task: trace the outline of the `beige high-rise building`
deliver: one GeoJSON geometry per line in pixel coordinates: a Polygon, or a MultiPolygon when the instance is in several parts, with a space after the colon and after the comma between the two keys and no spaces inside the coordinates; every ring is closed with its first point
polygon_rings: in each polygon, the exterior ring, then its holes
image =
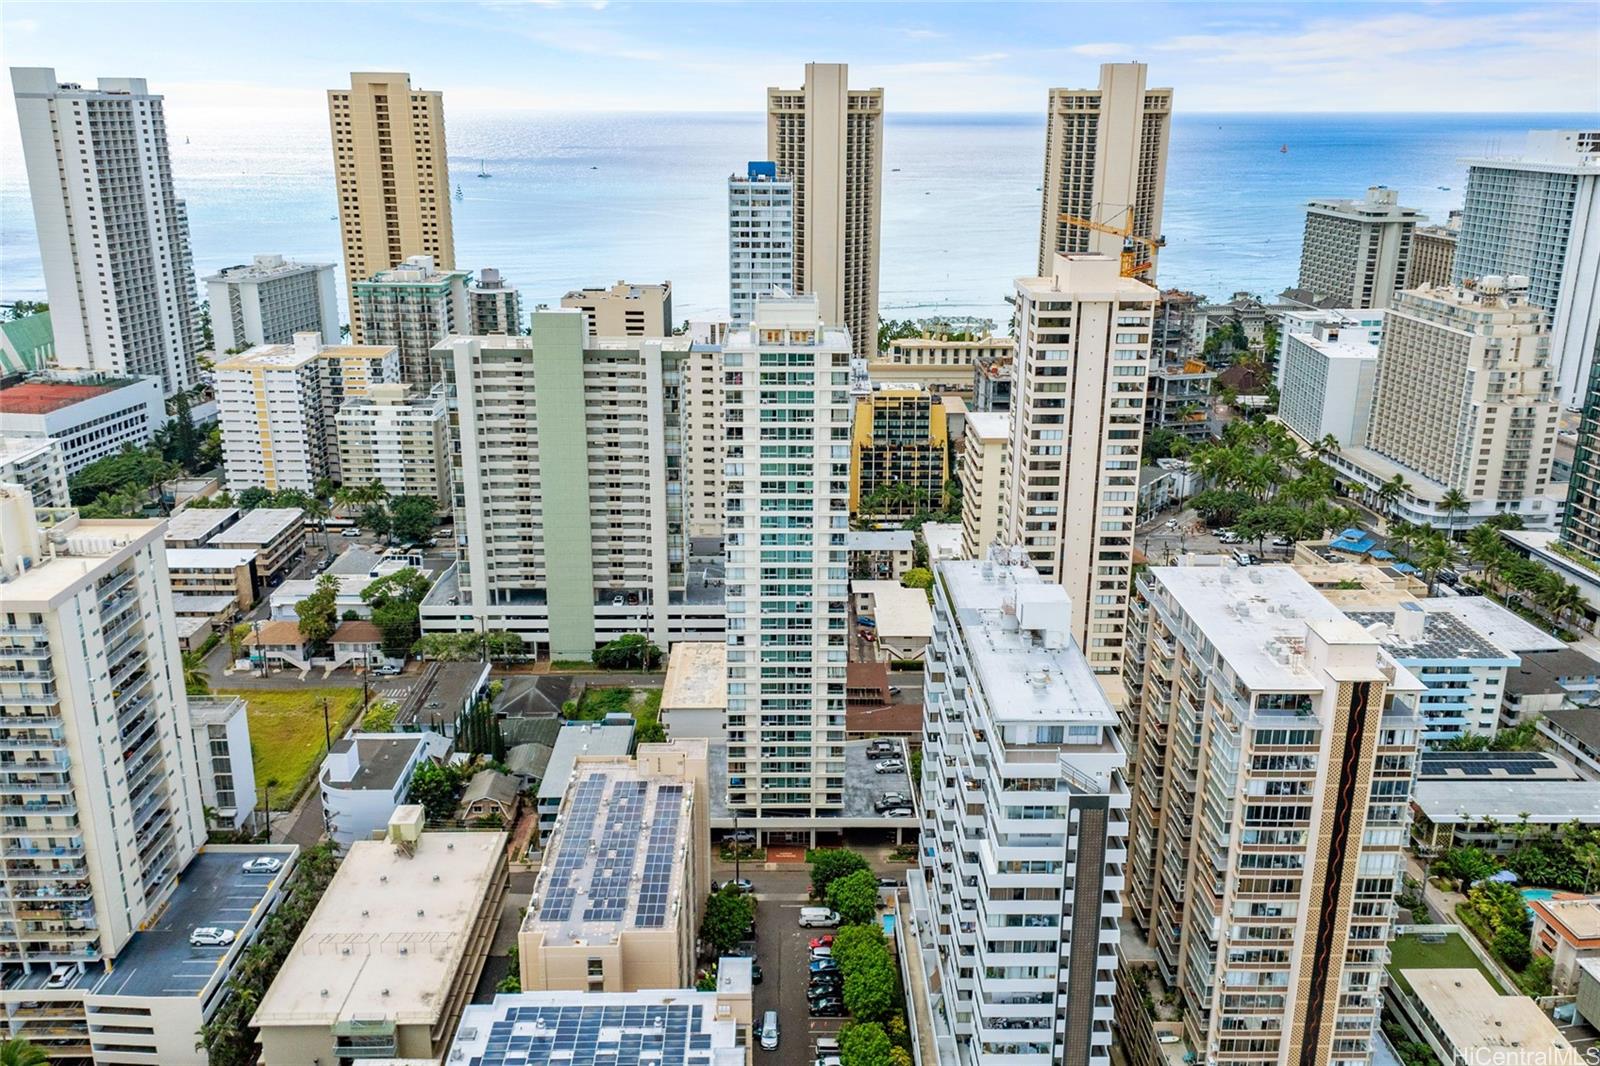
{"type": "Polygon", "coordinates": [[[1013,395],[1008,543],[1020,545],[1041,574],[1066,586],[1071,597],[1073,634],[1096,673],[1115,673],[1119,668],[1131,573],[1146,384],[1157,290],[1143,281],[1121,276],[1118,254],[1057,254],[1051,276],[1017,279],[1018,363],[1013,395]]]}
{"type": "MultiPolygon", "coordinates": [[[[1133,771],[1126,912],[1153,956],[1155,977],[1178,999],[1184,1038],[1199,1060],[1219,1066],[1276,1063],[1322,1066],[1373,1062],[1386,956],[1410,815],[1409,795],[1423,720],[1416,710],[1424,685],[1388,654],[1381,639],[1387,631],[1353,622],[1289,566],[1154,567],[1141,575],[1129,625],[1123,739],[1133,771]]],[[[1136,1049],[1155,1045],[1149,1017],[1134,999],[1118,998],[1119,1039],[1133,1061],[1152,1061],[1136,1049]]]]}
{"type": "MultiPolygon", "coordinates": [[[[1131,209],[1134,235],[1152,239],[1160,235],[1173,92],[1170,88],[1146,88],[1147,66],[1142,63],[1111,63],[1101,65],[1099,89],[1053,89],[1049,91],[1038,274],[1049,275],[1056,252],[1100,252],[1117,256],[1122,250],[1122,238],[1060,222],[1063,214],[1114,227],[1126,226],[1131,209]]],[[[1151,250],[1139,245],[1138,262],[1150,261],[1151,250]]],[[[1145,277],[1154,280],[1154,267],[1145,277]]]]}
{"type": "Polygon", "coordinates": [[[1307,203],[1298,285],[1302,296],[1322,306],[1332,305],[1360,309],[1389,307],[1408,276],[1413,231],[1421,214],[1399,204],[1397,190],[1377,186],[1369,187],[1363,200],[1319,199],[1307,203]]]}
{"type": "Polygon", "coordinates": [[[722,497],[724,482],[721,454],[723,432],[722,419],[722,372],[720,344],[712,345],[695,342],[681,365],[682,444],[685,506],[684,514],[689,536],[720,538],[723,533],[724,511],[722,497]]]}
{"type": "Polygon", "coordinates": [[[960,469],[962,516],[962,541],[963,557],[969,559],[985,558],[990,547],[1003,542],[1009,461],[1008,452],[1012,432],[1009,412],[968,411],[963,438],[963,457],[960,469]]]}
{"type": "Polygon", "coordinates": [[[364,486],[380,482],[393,496],[412,495],[434,499],[442,513],[448,512],[452,502],[445,391],[441,384],[425,395],[402,383],[374,385],[365,396],[348,400],[335,414],[340,475],[344,484],[364,486]]]}
{"type": "Polygon", "coordinates": [[[883,89],[850,90],[845,64],[807,63],[803,87],[795,89],[768,88],[768,157],[794,184],[794,284],[797,291],[819,296],[822,321],[843,324],[850,332],[855,356],[873,358],[876,354],[884,106],[883,89]]]}
{"type": "Polygon", "coordinates": [[[1545,312],[1527,302],[1527,277],[1483,277],[1474,288],[1434,288],[1401,293],[1385,317],[1369,432],[1369,448],[1447,488],[1457,489],[1477,505],[1469,515],[1493,513],[1495,501],[1529,501],[1544,495],[1549,484],[1558,413],[1545,312]]]}
{"type": "Polygon", "coordinates": [[[1416,288],[1426,286],[1446,286],[1451,284],[1460,230],[1459,220],[1455,218],[1449,226],[1417,226],[1413,232],[1410,258],[1404,288],[1416,288]]]}
{"type": "Polygon", "coordinates": [[[407,73],[352,72],[350,90],[328,90],[328,100],[352,341],[363,343],[362,310],[354,294],[354,284],[398,265],[409,256],[428,255],[440,269],[454,268],[454,248],[442,92],[413,90],[407,73]]]}
{"type": "Polygon", "coordinates": [[[667,337],[673,334],[671,287],[670,281],[654,284],[632,284],[620,280],[609,288],[587,288],[568,292],[561,299],[561,308],[583,311],[587,318],[587,336],[592,337],[667,337]]]}

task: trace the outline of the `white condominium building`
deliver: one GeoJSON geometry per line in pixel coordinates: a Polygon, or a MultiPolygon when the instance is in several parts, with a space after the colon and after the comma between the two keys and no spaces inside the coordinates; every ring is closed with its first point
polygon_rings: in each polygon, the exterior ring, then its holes
{"type": "Polygon", "coordinates": [[[119,453],[126,447],[144,448],[167,419],[160,383],[156,378],[117,379],[93,384],[40,377],[0,390],[0,422],[8,436],[48,438],[59,445],[68,478],[93,462],[119,453]]]}
{"type": "Polygon", "coordinates": [[[845,683],[849,616],[847,550],[851,400],[849,389],[851,349],[847,330],[824,322],[817,295],[758,300],[750,328],[730,334],[724,347],[725,507],[729,806],[756,818],[814,818],[841,811],[844,803],[845,683]]]}
{"type": "Polygon", "coordinates": [[[442,379],[430,353],[433,347],[452,335],[465,335],[472,318],[473,306],[469,298],[470,272],[439,268],[430,256],[410,256],[397,266],[355,283],[354,290],[363,318],[364,344],[394,346],[399,350],[401,380],[425,392],[442,379]]]}
{"type": "Polygon", "coordinates": [[[1306,442],[1314,444],[1331,435],[1341,447],[1361,446],[1366,440],[1378,359],[1378,346],[1368,343],[1359,329],[1347,330],[1337,321],[1318,321],[1306,332],[1287,332],[1282,336],[1279,370],[1279,415],[1285,425],[1306,442]]]}
{"type": "Polygon", "coordinates": [[[1398,205],[1398,192],[1381,186],[1369,187],[1364,200],[1320,199],[1307,203],[1298,287],[1318,301],[1329,300],[1357,308],[1382,308],[1390,306],[1396,292],[1403,288],[1407,277],[1413,231],[1422,217],[1416,210],[1398,205]]]}
{"type": "Polygon", "coordinates": [[[853,338],[855,355],[870,358],[876,355],[880,249],[884,98],[882,89],[850,90],[845,64],[807,63],[801,89],[767,88],[768,157],[793,184],[794,226],[793,266],[795,290],[818,295],[822,320],[844,326],[853,338]]]}
{"type": "Polygon", "coordinates": [[[441,92],[412,90],[408,73],[351,73],[351,88],[327,91],[352,342],[379,343],[365,336],[364,313],[356,285],[415,256],[426,256],[446,271],[454,266],[452,216],[441,92]]]}
{"type": "Polygon", "coordinates": [[[929,897],[928,919],[919,918],[920,933],[937,941],[940,977],[931,1005],[940,1042],[952,1037],[962,1066],[1108,1066],[1129,802],[1116,714],[1071,636],[1069,594],[1002,549],[988,559],[944,562],[936,568],[933,638],[927,656],[922,774],[921,877],[929,897]]]}
{"type": "Polygon", "coordinates": [[[732,329],[741,329],[750,325],[756,298],[774,295],[775,288],[789,295],[795,288],[794,260],[795,226],[794,181],[778,173],[776,164],[770,161],[750,161],[745,175],[733,174],[728,180],[729,260],[729,305],[732,329]]]}
{"type": "Polygon", "coordinates": [[[1183,1035],[1198,1060],[1222,1066],[1291,1062],[1312,1066],[1373,1062],[1381,1010],[1383,975],[1407,836],[1410,788],[1422,723],[1414,707],[1421,683],[1387,654],[1376,635],[1343,614],[1289,566],[1154,567],[1140,577],[1125,666],[1129,700],[1122,732],[1134,764],[1129,913],[1154,952],[1158,980],[1180,1000],[1183,1035]]]}
{"type": "Polygon", "coordinates": [[[1019,346],[1013,399],[1008,543],[1020,545],[1041,574],[1066,586],[1073,610],[1073,635],[1096,673],[1118,672],[1130,581],[1145,397],[1156,290],[1142,281],[1121,276],[1117,255],[1088,253],[1056,256],[1051,277],[1017,279],[1019,346]]]}
{"type": "Polygon", "coordinates": [[[1551,360],[1561,403],[1570,408],[1581,407],[1589,384],[1594,354],[1600,342],[1600,129],[1530,131],[1521,157],[1470,160],[1452,277],[1456,282],[1492,275],[1529,277],[1528,301],[1546,312],[1551,338],[1551,360]]]}
{"type": "Polygon", "coordinates": [[[339,337],[340,330],[333,264],[304,264],[285,261],[281,255],[256,255],[250,264],[228,267],[205,279],[212,318],[215,352],[227,353],[253,345],[290,343],[295,333],[313,331],[325,337],[339,337]]]}
{"type": "Polygon", "coordinates": [[[30,493],[37,507],[64,508],[70,505],[67,475],[59,442],[45,437],[0,437],[0,483],[19,485],[30,493]]]}
{"type": "Polygon", "coordinates": [[[232,492],[259,485],[272,491],[289,488],[311,491],[320,477],[340,479],[335,416],[343,402],[363,395],[375,384],[394,380],[399,366],[394,347],[341,345],[325,346],[317,333],[299,333],[291,344],[257,346],[216,364],[216,386],[226,482],[232,492]]]}
{"type": "Polygon", "coordinates": [[[0,905],[0,957],[8,988],[21,974],[65,963],[87,969],[116,954],[173,893],[178,875],[205,839],[200,792],[159,520],[80,521],[73,511],[38,512],[49,524],[38,524],[30,495],[16,485],[0,485],[0,573],[6,585],[0,612],[0,805],[5,817],[0,905]]]}
{"type": "Polygon", "coordinates": [[[992,547],[1003,544],[1008,530],[1005,509],[1008,503],[1010,466],[1009,453],[1012,432],[1010,415],[1002,412],[972,411],[967,414],[962,443],[963,454],[960,468],[962,525],[962,558],[982,559],[992,547]]]}
{"type": "Polygon", "coordinates": [[[499,270],[494,268],[482,268],[476,281],[469,285],[468,290],[471,307],[470,335],[491,335],[496,334],[521,335],[524,328],[519,290],[501,277],[499,270]]]}
{"type": "Polygon", "coordinates": [[[535,311],[530,336],[452,338],[435,351],[447,384],[456,533],[463,542],[459,566],[447,577],[455,590],[423,605],[425,629],[476,632],[481,627],[518,631],[530,643],[549,646],[555,658],[586,658],[595,646],[626,632],[645,632],[660,646],[692,634],[721,636],[721,589],[707,586],[703,572],[690,572],[686,561],[683,367],[691,358],[689,338],[587,338],[582,314],[568,310],[535,311]]]}
{"type": "Polygon", "coordinates": [[[1506,509],[1550,512],[1543,500],[1549,485],[1558,414],[1545,313],[1528,302],[1527,277],[1484,277],[1473,288],[1425,289],[1402,293],[1385,317],[1368,441],[1371,450],[1447,488],[1457,489],[1472,501],[1471,519],[1506,509]]]}
{"type": "Polygon", "coordinates": [[[54,69],[19,67],[10,71],[55,341],[55,364],[58,368],[160,378],[169,397],[194,385],[199,337],[194,276],[185,203],[174,195],[162,96],[150,94],[144,78],[103,78],[95,90],[71,82],[57,83],[54,69]]]}
{"type": "MultiPolygon", "coordinates": [[[[1098,89],[1053,89],[1049,91],[1038,271],[1041,276],[1050,274],[1057,253],[1101,252],[1116,257],[1123,249],[1122,238],[1060,221],[1062,214],[1116,228],[1128,226],[1131,211],[1133,235],[1155,240],[1161,233],[1165,173],[1173,100],[1171,88],[1146,88],[1147,65],[1140,63],[1101,64],[1098,89]]],[[[1136,255],[1140,263],[1152,261],[1152,250],[1139,244],[1136,255]]]]}
{"type": "Polygon", "coordinates": [[[419,395],[409,386],[399,383],[372,386],[365,396],[348,400],[335,414],[340,476],[347,485],[382,484],[392,496],[413,495],[434,499],[444,514],[451,506],[448,426],[443,385],[437,386],[427,395],[419,395]]]}
{"type": "Polygon", "coordinates": [[[561,308],[583,311],[587,319],[587,336],[592,337],[667,337],[673,334],[671,282],[656,284],[632,284],[620,280],[609,288],[588,288],[570,291],[561,298],[561,308]]]}

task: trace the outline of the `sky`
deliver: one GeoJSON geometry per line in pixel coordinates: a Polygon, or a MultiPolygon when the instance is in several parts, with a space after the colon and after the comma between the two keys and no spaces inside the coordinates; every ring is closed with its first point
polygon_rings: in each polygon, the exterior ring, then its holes
{"type": "MultiPolygon", "coordinates": [[[[1186,111],[1600,112],[1600,5],[1592,1],[1531,3],[934,3],[641,3],[637,2],[275,3],[35,3],[7,0],[0,15],[0,43],[7,66],[54,66],[60,79],[91,83],[99,76],[140,76],[192,121],[247,121],[291,109],[324,108],[324,90],[346,83],[350,70],[404,70],[418,87],[444,90],[450,110],[760,111],[768,84],[799,84],[806,61],[848,62],[853,86],[883,86],[889,109],[925,112],[1012,112],[1041,110],[1048,88],[1093,86],[1098,63],[1135,59],[1148,63],[1150,84],[1176,88],[1175,106],[1186,111]]],[[[16,126],[6,79],[0,128],[16,126]]]]}

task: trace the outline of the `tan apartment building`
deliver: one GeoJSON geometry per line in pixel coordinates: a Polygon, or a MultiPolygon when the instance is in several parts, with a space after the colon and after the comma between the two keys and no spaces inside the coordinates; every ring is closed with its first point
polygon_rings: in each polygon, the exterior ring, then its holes
{"type": "Polygon", "coordinates": [[[1009,457],[1012,429],[1009,414],[974,411],[967,414],[960,474],[962,493],[962,558],[985,559],[989,548],[1004,541],[1006,532],[1005,508],[1008,494],[1009,457]]]}
{"type": "Polygon", "coordinates": [[[797,89],[767,88],[768,158],[776,163],[777,172],[792,178],[794,189],[794,284],[797,292],[819,296],[822,321],[848,328],[856,357],[876,356],[882,187],[884,94],[882,89],[850,90],[846,64],[807,63],[803,85],[797,89]]]}
{"type": "Polygon", "coordinates": [[[524,991],[628,992],[658,988],[685,988],[693,985],[697,933],[710,882],[708,740],[698,738],[640,745],[635,757],[579,757],[575,762],[518,938],[521,986],[524,991]]]}
{"type": "Polygon", "coordinates": [[[227,596],[231,602],[225,612],[244,611],[255,605],[256,553],[253,549],[223,548],[167,548],[165,554],[174,596],[213,597],[227,596]]]}
{"type": "Polygon", "coordinates": [[[210,547],[252,550],[256,556],[255,566],[258,580],[267,582],[291,565],[303,549],[305,540],[304,513],[300,508],[259,508],[246,512],[238,521],[211,538],[210,547]]]}
{"type": "Polygon", "coordinates": [[[1307,203],[1298,286],[1305,296],[1321,305],[1360,309],[1389,307],[1407,279],[1413,232],[1421,216],[1417,210],[1399,205],[1397,191],[1379,185],[1367,189],[1364,199],[1316,199],[1307,203]]]}
{"type": "Polygon", "coordinates": [[[587,288],[568,292],[561,299],[561,308],[581,310],[587,318],[587,336],[592,337],[648,337],[663,338],[673,335],[671,287],[670,281],[654,284],[633,284],[620,280],[609,288],[587,288]]]}
{"type": "Polygon", "coordinates": [[[722,448],[722,371],[720,341],[716,345],[695,343],[687,352],[679,368],[682,424],[685,520],[690,537],[721,537],[724,526],[722,448]]]}
{"type": "Polygon", "coordinates": [[[1383,973],[1409,820],[1409,797],[1422,722],[1414,706],[1423,684],[1388,655],[1376,634],[1345,616],[1289,566],[1154,567],[1141,575],[1129,624],[1122,731],[1134,769],[1127,904],[1138,937],[1153,950],[1156,977],[1182,1004],[1183,1038],[1197,1059],[1221,1066],[1294,1061],[1310,1066],[1371,1060],[1382,1003],[1383,973]]]}
{"type": "MultiPolygon", "coordinates": [[[[1160,235],[1173,94],[1171,88],[1146,88],[1147,66],[1141,63],[1102,63],[1098,89],[1050,89],[1048,103],[1038,271],[1041,277],[1050,274],[1056,253],[1099,252],[1117,257],[1123,249],[1122,238],[1060,222],[1062,214],[1117,228],[1127,225],[1132,212],[1132,234],[1152,240],[1160,235]]],[[[1139,245],[1138,262],[1151,262],[1151,250],[1139,245]]],[[[1143,276],[1154,281],[1154,269],[1143,276]]]]}
{"type": "Polygon", "coordinates": [[[1416,226],[1412,234],[1411,251],[1404,287],[1408,289],[1452,285],[1455,257],[1460,234],[1459,219],[1453,225],[1439,226],[1416,226]]]}
{"type": "Polygon", "coordinates": [[[904,519],[922,511],[941,508],[945,482],[949,473],[949,439],[943,399],[911,384],[887,383],[857,399],[852,427],[850,511],[866,518],[904,519]]]}
{"type": "Polygon", "coordinates": [[[885,353],[879,353],[869,360],[868,371],[873,381],[914,383],[931,391],[969,394],[974,390],[975,365],[1003,360],[1008,363],[1015,353],[1015,343],[1011,337],[988,337],[970,340],[953,340],[941,337],[894,338],[885,353]]]}
{"type": "Polygon", "coordinates": [[[392,496],[414,495],[435,499],[442,512],[451,505],[447,415],[444,386],[437,386],[427,395],[420,395],[410,386],[398,383],[375,386],[365,396],[348,401],[337,413],[337,447],[343,479],[350,485],[382,484],[392,496]]]}
{"type": "Polygon", "coordinates": [[[355,841],[350,848],[253,1015],[265,1066],[300,1066],[373,1058],[442,1060],[481,972],[501,911],[507,884],[506,833],[424,831],[421,806],[401,806],[390,820],[387,839],[355,841]]]}
{"type": "Polygon", "coordinates": [[[1121,276],[1117,254],[1086,253],[1056,256],[1051,276],[1017,279],[1019,362],[1013,397],[1007,542],[1021,546],[1042,575],[1067,587],[1073,609],[1073,634],[1097,674],[1119,672],[1131,572],[1146,383],[1157,289],[1140,280],[1121,276]]]}
{"type": "Polygon", "coordinates": [[[1386,315],[1380,347],[1368,446],[1373,451],[1447,489],[1459,489],[1474,505],[1462,521],[1469,522],[1504,509],[1528,510],[1548,492],[1559,410],[1544,311],[1527,303],[1527,278],[1480,278],[1474,287],[1426,289],[1402,293],[1386,315]]]}
{"type": "Polygon", "coordinates": [[[439,91],[413,90],[407,73],[352,72],[350,88],[327,91],[344,265],[352,341],[365,342],[363,312],[354,286],[414,255],[429,255],[442,268],[454,267],[450,190],[442,98],[439,91]]]}

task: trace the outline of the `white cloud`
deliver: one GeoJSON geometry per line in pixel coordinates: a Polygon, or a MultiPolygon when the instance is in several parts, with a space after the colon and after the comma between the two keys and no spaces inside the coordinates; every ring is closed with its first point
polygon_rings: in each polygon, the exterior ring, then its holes
{"type": "Polygon", "coordinates": [[[1070,53],[1090,57],[1103,57],[1108,58],[1133,54],[1138,49],[1134,45],[1118,42],[1090,42],[1070,47],[1066,50],[1070,53]]]}

